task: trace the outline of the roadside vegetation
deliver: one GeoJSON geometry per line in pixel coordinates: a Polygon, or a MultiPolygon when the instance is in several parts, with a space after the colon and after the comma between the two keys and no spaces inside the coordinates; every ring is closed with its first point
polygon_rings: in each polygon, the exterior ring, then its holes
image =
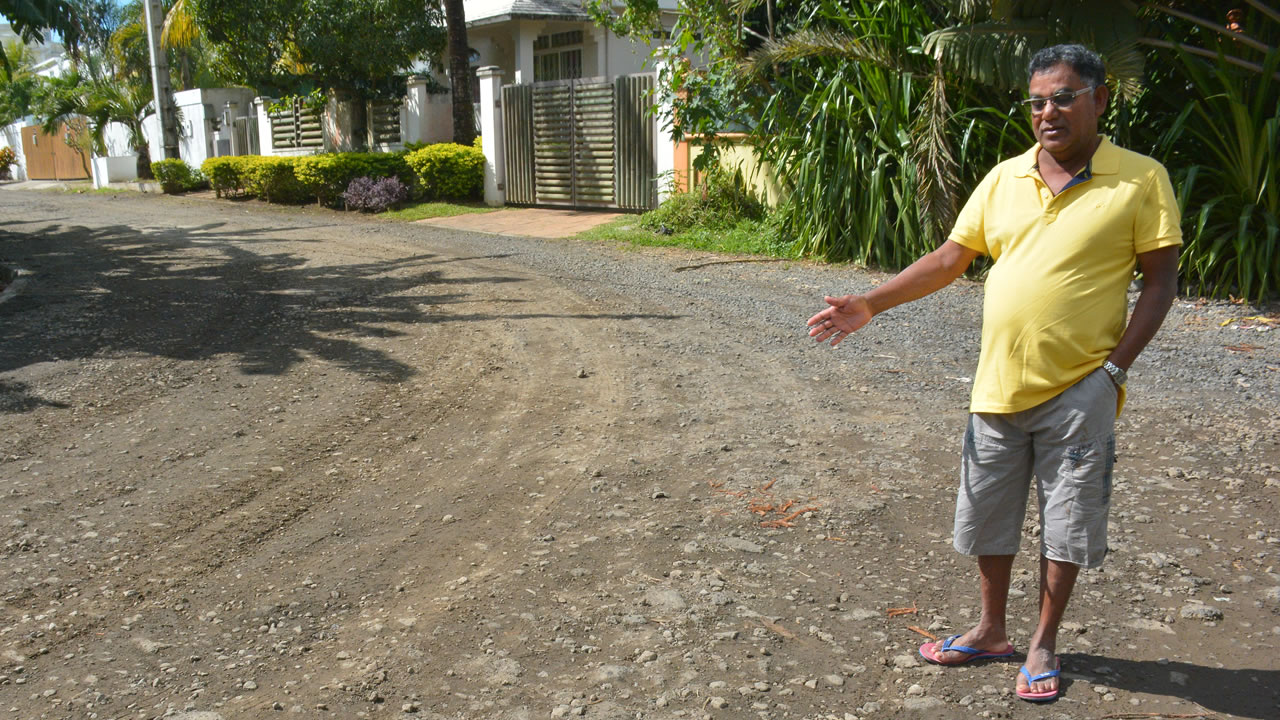
{"type": "MultiPolygon", "coordinates": [[[[1097,49],[1107,62],[1114,99],[1103,130],[1122,146],[1156,157],[1168,166],[1184,210],[1181,280],[1187,293],[1258,300],[1280,294],[1280,49],[1280,9],[1268,0],[1252,0],[1234,7],[1205,1],[1123,3],[1106,0],[985,2],[834,0],[810,2],[685,0],[669,43],[653,53],[665,63],[675,118],[663,118],[680,138],[705,144],[696,172],[713,166],[725,132],[748,130],[747,144],[772,171],[784,198],[765,223],[778,234],[767,246],[788,254],[897,269],[942,242],[968,193],[990,166],[1030,146],[1029,119],[1017,102],[1025,91],[1025,63],[1040,47],[1076,41],[1097,49]],[[694,68],[683,57],[711,57],[708,65],[694,68]]],[[[587,0],[597,19],[625,37],[650,37],[660,18],[655,0],[627,0],[619,13],[614,2],[587,0]]]]}

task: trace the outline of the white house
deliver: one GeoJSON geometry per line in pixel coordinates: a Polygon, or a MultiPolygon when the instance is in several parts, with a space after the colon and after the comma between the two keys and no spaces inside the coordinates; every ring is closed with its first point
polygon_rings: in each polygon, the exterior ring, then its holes
{"type": "MultiPolygon", "coordinates": [[[[468,30],[468,43],[477,52],[474,67],[495,66],[501,68],[505,83],[521,83],[594,77],[614,78],[623,75],[654,70],[649,64],[650,45],[615,36],[605,28],[595,24],[577,0],[468,0],[464,4],[468,30]]],[[[658,0],[664,15],[664,29],[669,30],[674,21],[678,0],[658,0]]],[[[661,42],[666,38],[656,37],[653,42],[661,42]]]]}

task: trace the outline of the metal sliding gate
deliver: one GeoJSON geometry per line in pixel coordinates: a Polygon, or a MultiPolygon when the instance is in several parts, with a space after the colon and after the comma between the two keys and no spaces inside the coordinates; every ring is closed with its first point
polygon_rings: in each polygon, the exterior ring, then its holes
{"type": "Polygon", "coordinates": [[[642,210],[656,206],[656,175],[654,157],[655,121],[647,109],[654,84],[652,74],[622,76],[613,81],[597,78],[503,86],[502,93],[506,195],[508,204],[642,210]]]}

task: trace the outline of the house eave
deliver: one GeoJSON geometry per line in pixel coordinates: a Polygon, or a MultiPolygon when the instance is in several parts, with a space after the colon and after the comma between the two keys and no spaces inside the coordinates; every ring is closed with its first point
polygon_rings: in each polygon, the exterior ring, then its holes
{"type": "Polygon", "coordinates": [[[507,22],[521,20],[556,21],[579,22],[591,22],[591,17],[586,14],[548,14],[526,13],[508,13],[479,19],[467,22],[467,28],[477,28],[500,24],[507,22]]]}

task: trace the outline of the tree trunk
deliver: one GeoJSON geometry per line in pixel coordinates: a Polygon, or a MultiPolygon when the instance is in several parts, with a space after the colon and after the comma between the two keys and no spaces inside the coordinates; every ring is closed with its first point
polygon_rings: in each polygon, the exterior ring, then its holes
{"type": "Polygon", "coordinates": [[[443,0],[448,34],[449,73],[452,92],[453,120],[453,142],[464,145],[471,145],[475,138],[475,123],[471,88],[470,51],[468,44],[463,0],[443,0]]]}
{"type": "Polygon", "coordinates": [[[145,180],[154,179],[154,175],[151,169],[151,161],[148,145],[143,144],[133,149],[137,154],[137,158],[135,167],[137,176],[141,180],[145,180]]]}

